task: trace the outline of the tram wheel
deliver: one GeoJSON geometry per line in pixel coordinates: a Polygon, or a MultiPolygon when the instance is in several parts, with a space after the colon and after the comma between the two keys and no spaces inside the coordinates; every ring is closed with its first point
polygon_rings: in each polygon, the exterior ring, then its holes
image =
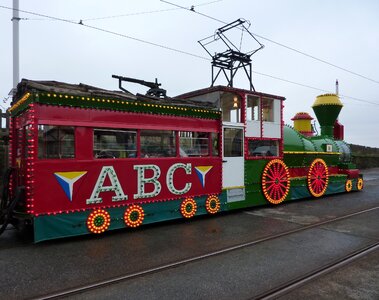
{"type": "Polygon", "coordinates": [[[350,192],[352,190],[353,186],[352,180],[350,179],[348,179],[345,184],[345,188],[346,192],[350,192]]]}
{"type": "Polygon", "coordinates": [[[364,182],[362,178],[358,178],[356,185],[358,191],[362,190],[364,186],[364,182]]]}
{"type": "Polygon", "coordinates": [[[328,167],[323,159],[317,158],[312,163],[309,169],[307,178],[308,188],[310,193],[315,197],[321,197],[326,191],[328,185],[329,177],[328,167]]]}
{"type": "Polygon", "coordinates": [[[290,186],[290,176],[288,168],[282,160],[279,159],[275,159],[268,162],[265,167],[263,171],[262,178],[262,185],[263,193],[265,197],[270,203],[274,204],[278,204],[284,201],[289,192],[290,186]]]}

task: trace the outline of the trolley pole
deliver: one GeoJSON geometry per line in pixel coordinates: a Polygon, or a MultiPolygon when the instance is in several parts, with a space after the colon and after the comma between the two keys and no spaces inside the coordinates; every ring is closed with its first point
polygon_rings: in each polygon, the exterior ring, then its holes
{"type": "Polygon", "coordinates": [[[13,0],[13,16],[12,20],[13,24],[13,97],[15,94],[16,88],[19,81],[19,20],[20,22],[19,13],[19,0],[13,0]]]}

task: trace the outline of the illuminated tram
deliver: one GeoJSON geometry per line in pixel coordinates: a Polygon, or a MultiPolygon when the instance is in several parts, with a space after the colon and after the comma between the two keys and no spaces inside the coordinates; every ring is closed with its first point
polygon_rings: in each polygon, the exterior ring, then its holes
{"type": "Polygon", "coordinates": [[[330,94],[318,96],[313,107],[321,125],[321,135],[315,136],[310,127],[309,115],[302,113],[295,118],[295,128],[283,124],[284,97],[224,86],[215,86],[170,98],[161,93],[149,93],[145,95],[134,95],[126,91],[110,91],[82,84],[77,85],[50,81],[24,80],[18,85],[16,98],[9,110],[11,116],[10,139],[10,167],[2,200],[3,220],[17,225],[25,222],[33,226],[35,242],[71,236],[101,233],[105,231],[182,218],[188,219],[198,215],[213,214],[234,209],[279,203],[292,200],[363,189],[362,175],[352,163],[350,149],[343,139],[343,126],[336,121],[342,106],[337,94],[330,94]]]}

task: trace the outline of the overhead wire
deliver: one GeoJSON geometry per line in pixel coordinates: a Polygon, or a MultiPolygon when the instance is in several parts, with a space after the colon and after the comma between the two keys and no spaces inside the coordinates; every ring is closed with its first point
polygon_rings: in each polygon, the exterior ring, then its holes
{"type": "MultiPolygon", "coordinates": [[[[79,20],[72,19],[68,19],[66,20],[74,22],[85,21],[95,21],[109,19],[119,18],[132,16],[136,16],[150,14],[158,13],[176,10],[178,10],[181,8],[171,8],[169,9],[153,10],[147,11],[137,12],[125,14],[114,15],[98,17],[89,18],[77,19],[79,20]]],[[[41,21],[50,20],[46,18],[22,18],[22,20],[30,20],[34,21],[36,20],[41,21]]]]}
{"type": "MultiPolygon", "coordinates": [[[[271,75],[255,71],[252,72],[254,73],[263,76],[271,78],[277,80],[289,83],[303,87],[319,91],[326,93],[333,93],[332,91],[323,89],[308,85],[296,82],[278,77],[271,75]]],[[[368,104],[379,106],[379,103],[378,103],[364,99],[359,98],[341,94],[338,95],[342,98],[347,98],[355,101],[364,102],[368,104]]]]}
{"type": "MultiPolygon", "coordinates": [[[[80,19],[83,21],[94,21],[107,19],[120,18],[125,17],[142,15],[158,13],[165,12],[182,9],[183,8],[172,8],[170,9],[151,10],[149,11],[136,12],[132,13],[115,15],[99,17],[90,18],[80,19]]],[[[213,0],[215,1],[204,2],[206,3],[201,3],[193,5],[193,7],[196,7],[203,6],[219,2],[224,0],[213,0]]]]}
{"type": "MultiPolygon", "coordinates": [[[[313,55],[306,53],[302,51],[273,40],[253,32],[253,36],[254,35],[262,39],[297,53],[310,58],[317,61],[328,65],[346,72],[362,78],[378,84],[379,84],[379,81],[358,73],[332,63],[327,61],[323,59],[321,59],[313,55]]],[[[195,10],[189,9],[187,7],[179,5],[175,3],[170,2],[166,0],[159,0],[162,2],[197,14],[207,18],[218,22],[224,24],[224,25],[229,23],[224,21],[203,13],[199,12],[195,10]]]]}
{"type": "Polygon", "coordinates": [[[125,14],[115,15],[100,17],[90,18],[82,19],[82,21],[91,21],[109,19],[118,18],[131,16],[135,16],[149,14],[165,12],[170,11],[177,10],[180,8],[173,8],[169,9],[165,9],[148,11],[138,12],[125,14]]]}
{"type": "MultiPolygon", "coordinates": [[[[85,24],[84,23],[66,19],[43,14],[14,8],[1,5],[0,4],[0,8],[11,10],[16,10],[20,12],[37,16],[42,17],[53,20],[86,27],[95,30],[113,35],[129,39],[150,45],[162,48],[168,50],[187,55],[204,60],[211,61],[210,57],[206,57],[178,49],[148,41],[120,33],[94,26],[85,24]]],[[[312,89],[328,93],[331,93],[331,91],[292,81],[271,75],[255,71],[253,73],[281,81],[312,89]]],[[[340,95],[340,96],[351,99],[357,101],[363,102],[374,105],[379,105],[379,103],[363,99],[353,97],[345,95],[340,95]]]]}
{"type": "MultiPolygon", "coordinates": [[[[33,15],[50,19],[57,21],[61,21],[67,23],[75,25],[78,25],[92,29],[110,34],[121,37],[129,39],[154,46],[162,48],[168,50],[191,56],[202,59],[209,60],[209,58],[178,49],[159,44],[134,37],[124,34],[109,30],[94,26],[86,24],[84,24],[81,19],[79,22],[62,18],[52,16],[34,12],[18,9],[17,10],[17,11],[33,15]]],[[[1,8],[12,10],[16,10],[13,8],[9,7],[1,5],[0,4],[0,8],[1,8]]]]}

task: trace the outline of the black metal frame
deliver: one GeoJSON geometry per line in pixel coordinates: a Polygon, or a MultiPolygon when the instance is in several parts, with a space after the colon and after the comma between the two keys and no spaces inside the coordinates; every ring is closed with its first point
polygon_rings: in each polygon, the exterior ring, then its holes
{"type": "Polygon", "coordinates": [[[249,89],[255,91],[252,81],[252,69],[251,56],[258,51],[262,49],[264,45],[260,43],[247,28],[251,25],[245,20],[239,19],[237,20],[217,29],[216,34],[198,41],[205,50],[212,58],[212,81],[211,86],[213,86],[221,73],[223,73],[228,82],[228,86],[233,87],[234,77],[239,69],[243,68],[249,81],[249,89]],[[259,45],[259,47],[247,53],[242,53],[224,33],[238,26],[244,33],[246,31],[259,45]],[[228,50],[220,53],[211,54],[206,47],[207,45],[218,40],[220,40],[227,46],[228,50]],[[250,25],[248,27],[244,25],[246,23],[250,25]],[[218,69],[217,73],[214,69],[218,69]]]}

